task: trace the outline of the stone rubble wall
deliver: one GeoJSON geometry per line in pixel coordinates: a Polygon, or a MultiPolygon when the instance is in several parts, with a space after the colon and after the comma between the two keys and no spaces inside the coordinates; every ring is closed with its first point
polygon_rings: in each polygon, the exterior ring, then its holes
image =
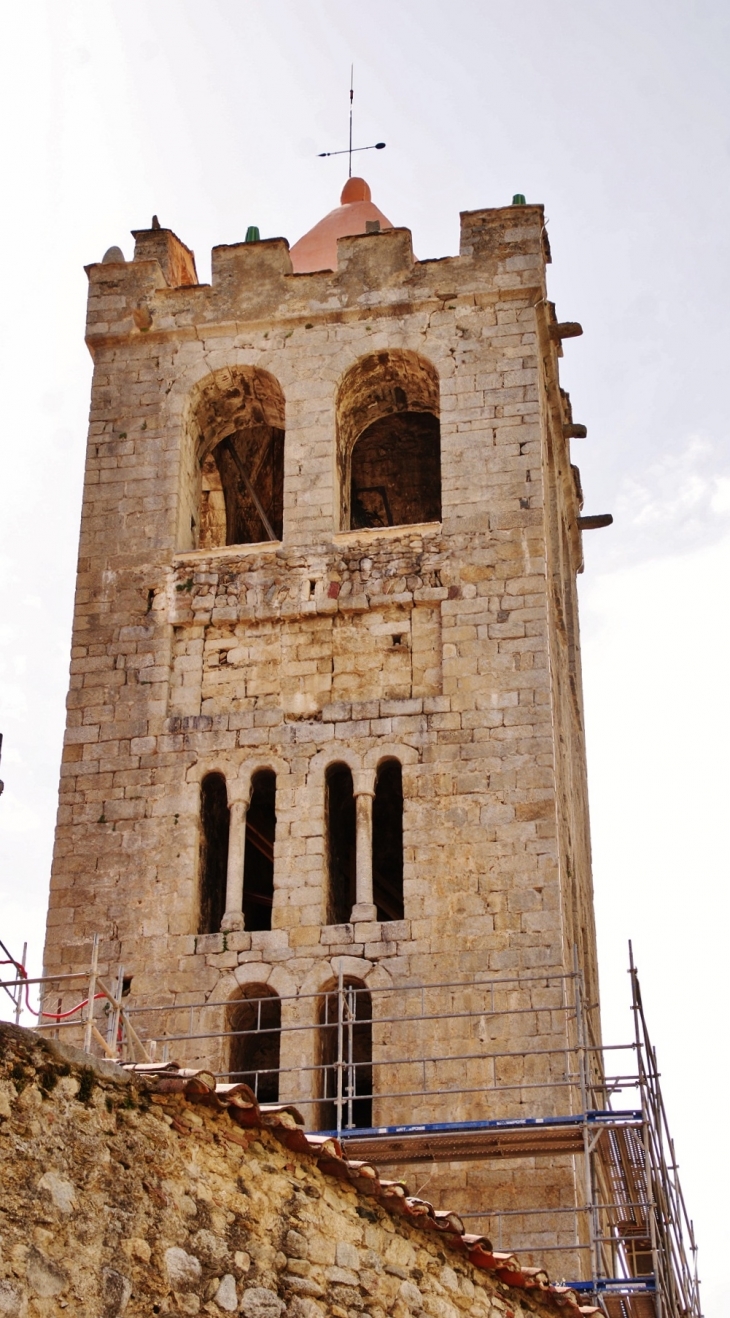
{"type": "Polygon", "coordinates": [[[466,1262],[444,1244],[389,1213],[356,1190],[322,1174],[310,1156],[290,1153],[267,1131],[242,1132],[226,1116],[188,1105],[181,1095],[158,1095],[101,1063],[92,1068],[28,1031],[0,1024],[0,1313],[8,1318],[107,1318],[242,1313],[247,1318],[444,1318],[520,1318],[557,1312],[538,1297],[525,1297],[466,1262]]]}

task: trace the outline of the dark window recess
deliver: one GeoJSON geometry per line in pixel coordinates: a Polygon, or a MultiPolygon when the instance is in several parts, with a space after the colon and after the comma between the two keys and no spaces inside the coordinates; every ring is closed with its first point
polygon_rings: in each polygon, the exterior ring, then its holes
{"type": "Polygon", "coordinates": [[[202,484],[200,546],[204,548],[281,539],[283,526],[284,430],[261,422],[237,431],[220,442],[205,458],[202,465],[202,484]]]}
{"type": "Polygon", "coordinates": [[[365,429],[354,446],[351,463],[351,529],[420,523],[441,520],[440,441],[440,425],[437,417],[427,412],[403,412],[380,418],[365,429]]]}
{"type": "Polygon", "coordinates": [[[400,762],[389,760],[381,765],[377,773],[373,809],[373,899],[377,909],[378,921],[399,920],[404,917],[403,879],[403,806],[402,773],[400,762]]]}
{"type": "Polygon", "coordinates": [[[275,803],[276,799],[276,774],[270,770],[260,770],[254,774],[252,782],[252,795],[246,818],[243,898],[244,928],[251,931],[271,929],[274,882],[274,846],[276,827],[275,803]]]}
{"type": "Polygon", "coordinates": [[[201,819],[200,842],[200,902],[198,927],[201,934],[218,932],[225,912],[227,869],[229,837],[229,812],[225,779],[222,774],[212,773],[205,776],[201,783],[201,819]]]}
{"type": "Polygon", "coordinates": [[[352,775],[348,765],[336,764],[328,767],[326,774],[326,826],[328,873],[328,883],[326,923],[331,925],[349,922],[355,899],[356,871],[356,817],[352,775]]]}
{"type": "MultiPolygon", "coordinates": [[[[371,996],[360,980],[344,979],[343,1028],[342,1032],[344,1065],[342,1085],[342,1128],[366,1128],[372,1125],[373,1072],[372,1067],[372,1013],[371,996]]],[[[320,1129],[331,1130],[337,1129],[338,991],[331,991],[325,995],[320,1011],[320,1050],[321,1080],[320,1129]]]]}
{"type": "Polygon", "coordinates": [[[238,999],[231,1002],[228,1008],[228,1028],[230,1032],[229,1077],[231,1083],[245,1083],[253,1090],[260,1103],[277,1103],[279,1094],[280,1036],[281,1026],[281,1003],[277,994],[266,985],[247,985],[238,999]]]}

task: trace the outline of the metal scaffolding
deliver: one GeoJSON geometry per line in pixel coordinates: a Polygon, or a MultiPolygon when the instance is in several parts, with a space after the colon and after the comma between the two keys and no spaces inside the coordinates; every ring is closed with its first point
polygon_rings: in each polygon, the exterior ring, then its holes
{"type": "Polygon", "coordinates": [[[634,1040],[622,1045],[602,1045],[579,969],[454,981],[369,987],[340,973],[337,982],[321,993],[279,997],[270,990],[232,1000],[135,1002],[124,994],[124,971],[119,966],[113,990],[99,975],[99,940],[95,937],[88,971],[32,981],[23,976],[0,983],[13,1002],[16,1020],[21,993],[33,984],[40,994],[35,1028],[117,1061],[206,1067],[222,1082],[245,1082],[262,1101],[286,1101],[304,1111],[306,1128],[338,1137],[346,1156],[392,1167],[459,1162],[496,1168],[500,1162],[528,1157],[549,1168],[555,1159],[570,1159],[575,1192],[572,1206],[490,1205],[487,1209],[448,1203],[467,1223],[491,1237],[497,1249],[511,1248],[539,1264],[545,1255],[576,1261],[575,1289],[594,1300],[610,1318],[701,1318],[694,1234],[681,1191],[654,1051],[649,1037],[637,972],[630,952],[634,1040]],[[86,998],[69,1008],[69,1000],[86,989],[86,998]],[[628,1061],[618,1072],[608,1063],[628,1061]]]}
{"type": "MultiPolygon", "coordinates": [[[[13,1005],[13,1015],[15,1023],[19,1023],[22,1010],[24,981],[22,977],[11,985],[2,984],[3,991],[6,997],[10,999],[13,1005]]],[[[24,943],[21,961],[16,961],[2,940],[0,938],[0,965],[13,966],[18,974],[23,975],[27,956],[27,943],[24,943]]],[[[2,738],[0,734],[0,747],[2,743],[2,738]]]]}

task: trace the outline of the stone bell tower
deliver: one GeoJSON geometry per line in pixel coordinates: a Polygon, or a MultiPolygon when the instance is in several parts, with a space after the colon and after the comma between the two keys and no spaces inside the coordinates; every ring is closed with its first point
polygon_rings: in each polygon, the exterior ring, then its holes
{"type": "MultiPolygon", "coordinates": [[[[545,286],[549,251],[542,206],[520,204],[462,214],[459,256],[416,261],[408,229],[391,226],[362,180],[351,179],[337,208],[291,249],[281,237],[214,248],[211,285],[198,284],[193,254],[164,227],[136,232],[133,261],[114,248],[89,273],[87,339],[94,365],[66,733],[46,947],[46,975],[87,965],[91,936],[100,934],[103,967],[124,966],[134,1004],[279,1002],[281,1080],[262,1096],[311,1100],[307,1124],[328,1125],[315,1036],[326,996],[338,979],[373,993],[403,985],[436,985],[488,975],[534,976],[573,969],[574,948],[593,1003],[597,989],[575,578],[582,560],[582,492],[569,441],[582,433],[558,380],[562,341],[581,327],[558,323],[545,286]]],[[[360,1124],[403,1120],[426,1112],[423,1101],[379,1098],[380,1072],[374,1064],[360,1124]]],[[[412,1055],[413,1039],[392,1023],[372,1038],[372,1062],[412,1055]]],[[[237,1071],[225,1038],[198,1053],[223,1074],[237,1071]]],[[[565,1026],[551,1023],[546,1037],[560,1044],[565,1026]]],[[[443,1175],[444,1195],[464,1181],[443,1175]]],[[[429,1025],[412,1026],[428,1049],[429,1025]]],[[[460,1115],[478,1114],[474,1095],[460,1115]]]]}

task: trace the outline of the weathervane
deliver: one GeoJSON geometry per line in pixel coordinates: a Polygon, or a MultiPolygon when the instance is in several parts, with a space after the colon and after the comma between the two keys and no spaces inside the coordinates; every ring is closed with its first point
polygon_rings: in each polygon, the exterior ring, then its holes
{"type": "Polygon", "coordinates": [[[353,124],[354,71],[354,65],[351,65],[351,81],[349,97],[350,102],[349,115],[349,146],[347,150],[342,150],[318,153],[319,158],[327,157],[342,154],[348,154],[349,158],[349,163],[348,178],[352,177],[352,156],[353,152],[375,149],[380,150],[385,148],[386,142],[379,142],[366,147],[354,148],[352,144],[353,124]]]}

